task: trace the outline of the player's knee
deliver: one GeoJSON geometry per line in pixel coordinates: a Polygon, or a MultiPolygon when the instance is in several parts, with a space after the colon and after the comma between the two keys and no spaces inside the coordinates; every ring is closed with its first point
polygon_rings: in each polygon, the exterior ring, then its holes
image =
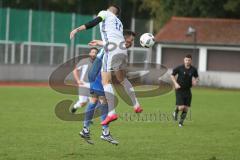
{"type": "Polygon", "coordinates": [[[185,107],[186,106],[181,105],[183,106],[178,106],[178,109],[181,111],[183,111],[185,107]]]}
{"type": "Polygon", "coordinates": [[[121,83],[126,79],[124,77],[118,76],[116,78],[119,83],[121,83]]]}
{"type": "Polygon", "coordinates": [[[103,100],[100,100],[100,103],[103,105],[107,105],[107,101],[103,100]]]}
{"type": "Polygon", "coordinates": [[[106,105],[107,103],[107,101],[105,97],[101,96],[99,98],[101,104],[106,105]]]}
{"type": "Polygon", "coordinates": [[[99,101],[98,100],[97,98],[91,98],[90,103],[95,104],[99,101]]]}
{"type": "Polygon", "coordinates": [[[184,106],[184,107],[183,111],[187,112],[189,107],[190,106],[184,106]]]}
{"type": "Polygon", "coordinates": [[[109,80],[102,80],[102,84],[105,85],[110,84],[112,82],[109,80]]]}
{"type": "Polygon", "coordinates": [[[82,102],[84,103],[80,103],[81,108],[82,107],[86,105],[88,103],[86,102],[82,102]]]}
{"type": "Polygon", "coordinates": [[[123,71],[117,71],[119,72],[115,72],[116,78],[119,83],[121,83],[125,80],[125,76],[123,71]]]}

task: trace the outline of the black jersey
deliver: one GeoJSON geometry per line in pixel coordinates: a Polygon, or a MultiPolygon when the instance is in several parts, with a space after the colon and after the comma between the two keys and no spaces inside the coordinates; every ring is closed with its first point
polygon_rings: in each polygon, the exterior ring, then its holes
{"type": "Polygon", "coordinates": [[[181,89],[190,89],[192,86],[192,78],[195,77],[193,78],[198,78],[198,72],[196,68],[192,66],[191,67],[187,69],[184,65],[181,65],[173,69],[172,75],[175,76],[177,75],[178,76],[177,78],[177,82],[181,87],[181,89]]]}

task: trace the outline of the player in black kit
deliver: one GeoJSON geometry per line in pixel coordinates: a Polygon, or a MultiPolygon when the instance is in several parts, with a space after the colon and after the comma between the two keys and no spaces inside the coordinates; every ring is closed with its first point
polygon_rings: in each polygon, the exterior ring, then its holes
{"type": "Polygon", "coordinates": [[[191,105],[192,94],[191,91],[191,87],[196,85],[198,82],[198,73],[197,69],[193,66],[191,65],[192,63],[192,59],[191,55],[186,55],[184,59],[184,64],[177,67],[173,69],[173,71],[171,77],[172,80],[175,88],[176,96],[176,109],[174,113],[173,114],[174,119],[177,121],[178,119],[178,112],[181,111],[182,111],[179,122],[179,127],[183,127],[183,123],[187,115],[188,109],[191,105]]]}

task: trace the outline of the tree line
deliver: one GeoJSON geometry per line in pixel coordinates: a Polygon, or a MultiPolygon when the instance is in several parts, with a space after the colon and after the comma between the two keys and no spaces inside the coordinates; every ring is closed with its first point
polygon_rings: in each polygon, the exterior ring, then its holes
{"type": "Polygon", "coordinates": [[[121,18],[124,19],[123,23],[128,28],[130,27],[131,17],[142,18],[146,19],[153,18],[155,23],[154,22],[156,31],[169,20],[173,16],[198,17],[223,18],[229,18],[240,19],[240,0],[0,0],[0,7],[8,7],[26,9],[45,10],[52,11],[67,12],[71,12],[83,14],[97,14],[100,10],[105,9],[109,4],[114,3],[120,6],[122,10],[121,18]]]}

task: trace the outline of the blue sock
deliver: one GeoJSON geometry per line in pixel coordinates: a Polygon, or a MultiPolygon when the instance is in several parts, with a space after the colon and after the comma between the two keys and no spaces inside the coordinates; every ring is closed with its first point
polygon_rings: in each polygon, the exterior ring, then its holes
{"type": "Polygon", "coordinates": [[[98,103],[89,103],[87,107],[85,112],[84,123],[84,127],[89,128],[90,124],[94,114],[95,108],[97,104],[98,103]]]}
{"type": "MultiPolygon", "coordinates": [[[[108,112],[108,105],[106,104],[103,104],[99,105],[99,107],[101,111],[101,121],[104,121],[107,116],[108,112]]],[[[102,128],[104,129],[108,128],[108,125],[103,125],[102,128]]]]}

